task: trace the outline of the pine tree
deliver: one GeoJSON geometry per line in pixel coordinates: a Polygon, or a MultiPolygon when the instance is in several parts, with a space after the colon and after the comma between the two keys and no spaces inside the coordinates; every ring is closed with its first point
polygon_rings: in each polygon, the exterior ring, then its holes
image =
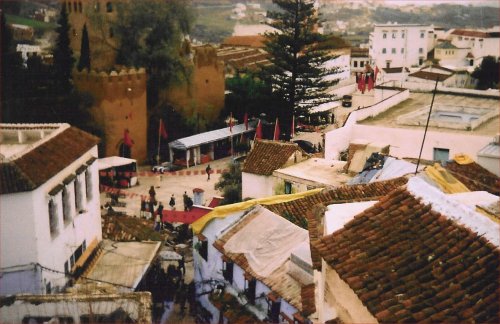
{"type": "Polygon", "coordinates": [[[79,62],[77,67],[79,71],[83,70],[85,68],[89,70],[90,70],[91,66],[90,50],[89,45],[89,39],[86,24],[84,24],[82,32],[82,36],[80,54],[79,62]]]}
{"type": "Polygon", "coordinates": [[[336,71],[329,70],[324,67],[325,62],[334,58],[327,53],[322,43],[326,39],[315,30],[318,22],[316,11],[312,0],[272,0],[279,7],[278,11],[271,12],[269,16],[274,20],[270,25],[279,31],[266,34],[266,50],[271,55],[270,59],[273,65],[264,69],[262,77],[265,81],[272,84],[275,95],[283,100],[276,113],[284,130],[288,135],[292,117],[308,113],[310,108],[331,100],[331,96],[325,93],[325,90],[337,81],[325,80],[325,76],[332,74],[336,71]]]}
{"type": "Polygon", "coordinates": [[[73,54],[70,45],[69,33],[70,27],[65,5],[63,5],[61,11],[56,30],[57,34],[57,38],[55,47],[53,50],[53,57],[54,61],[53,68],[56,86],[56,91],[63,94],[68,93],[73,89],[71,80],[72,76],[72,70],[74,62],[73,54]]]}

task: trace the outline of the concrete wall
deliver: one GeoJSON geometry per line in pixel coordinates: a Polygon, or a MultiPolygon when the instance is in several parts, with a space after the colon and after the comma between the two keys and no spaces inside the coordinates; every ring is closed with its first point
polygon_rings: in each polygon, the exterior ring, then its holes
{"type": "MultiPolygon", "coordinates": [[[[360,125],[353,126],[352,138],[359,139],[365,139],[369,141],[387,143],[391,145],[390,149],[391,155],[401,158],[404,157],[418,157],[422,139],[423,140],[424,128],[418,129],[393,128],[376,126],[360,125]]],[[[449,154],[450,158],[459,153],[464,153],[470,156],[477,161],[477,152],[491,141],[491,136],[479,136],[469,135],[465,133],[459,133],[428,131],[422,153],[422,159],[433,159],[433,148],[440,148],[449,149],[449,154]]]]}
{"type": "Polygon", "coordinates": [[[250,173],[242,172],[242,195],[243,199],[248,198],[262,198],[274,195],[274,178],[271,176],[266,176],[258,175],[250,173]]]}
{"type": "Polygon", "coordinates": [[[497,157],[490,157],[486,156],[478,155],[477,159],[477,163],[489,171],[496,175],[500,177],[500,159],[497,157]]]}
{"type": "MultiPolygon", "coordinates": [[[[44,284],[50,282],[52,287],[56,289],[66,284],[66,278],[60,274],[65,272],[64,264],[81,244],[85,239],[87,247],[93,240],[102,241],[101,217],[100,212],[98,168],[96,161],[88,168],[90,172],[92,181],[92,199],[86,200],[86,190],[82,190],[85,209],[79,213],[75,212],[74,191],[73,181],[67,187],[70,198],[71,214],[71,221],[66,223],[63,219],[62,200],[61,192],[52,197],[57,206],[58,228],[58,234],[50,234],[50,228],[48,204],[50,199],[49,192],[58,185],[69,175],[75,172],[77,168],[83,165],[92,157],[97,157],[97,146],[90,151],[86,153],[44,184],[35,190],[30,192],[2,195],[0,196],[1,220],[1,260],[2,271],[10,271],[15,266],[23,266],[30,263],[38,263],[47,268],[62,272],[57,274],[43,269],[42,278],[44,284]]],[[[79,177],[85,177],[84,173],[79,177]]],[[[24,278],[28,280],[31,276],[24,278]]]]}
{"type": "Polygon", "coordinates": [[[323,272],[325,287],[325,303],[324,307],[332,307],[336,310],[338,318],[344,323],[379,323],[376,319],[363,304],[361,301],[351,288],[339,277],[338,273],[323,261],[323,272]]]}

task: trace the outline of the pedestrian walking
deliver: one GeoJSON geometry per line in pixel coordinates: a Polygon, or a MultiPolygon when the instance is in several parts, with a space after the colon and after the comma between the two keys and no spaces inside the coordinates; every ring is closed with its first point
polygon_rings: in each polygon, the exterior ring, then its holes
{"type": "Polygon", "coordinates": [[[141,199],[140,215],[140,217],[145,217],[146,206],[146,202],[145,199],[141,199]]]}
{"type": "Polygon", "coordinates": [[[160,201],[159,204],[159,205],[157,209],[157,216],[159,216],[159,219],[161,227],[164,227],[162,226],[163,224],[162,220],[163,216],[163,211],[164,207],[160,201]]]}
{"type": "Polygon", "coordinates": [[[185,266],[185,260],[184,255],[181,254],[181,258],[182,259],[178,260],[178,269],[182,274],[184,276],[186,271],[185,266]]]}
{"type": "Polygon", "coordinates": [[[172,210],[175,210],[175,198],[173,193],[172,195],[169,202],[169,206],[170,206],[172,210]]]}
{"type": "Polygon", "coordinates": [[[183,195],[183,201],[184,207],[184,211],[188,211],[188,200],[189,198],[186,191],[185,191],[183,195]]]}
{"type": "MultiPolygon", "coordinates": [[[[150,200],[151,201],[154,203],[152,204],[156,204],[156,198],[155,200],[156,193],[154,187],[155,186],[151,186],[149,190],[150,200]]],[[[149,211],[153,212],[152,210],[149,211]]]]}
{"type": "Polygon", "coordinates": [[[212,171],[211,166],[210,168],[210,164],[208,164],[206,168],[207,177],[207,181],[211,180],[210,179],[210,175],[212,171]]]}

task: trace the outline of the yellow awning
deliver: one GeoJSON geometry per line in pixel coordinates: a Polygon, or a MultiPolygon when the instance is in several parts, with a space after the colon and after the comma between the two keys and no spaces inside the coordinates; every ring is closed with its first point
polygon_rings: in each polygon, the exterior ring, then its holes
{"type": "Polygon", "coordinates": [[[425,170],[425,174],[445,193],[453,193],[470,192],[470,190],[462,183],[458,180],[445,169],[437,163],[432,166],[428,166],[425,170]]]}
{"type": "Polygon", "coordinates": [[[272,196],[263,198],[254,199],[234,204],[221,206],[217,207],[212,211],[191,224],[194,234],[199,234],[210,221],[216,218],[223,218],[233,213],[240,211],[245,210],[258,204],[263,205],[267,205],[286,202],[291,201],[311,195],[320,192],[323,188],[319,188],[304,192],[293,194],[289,194],[272,196]]]}

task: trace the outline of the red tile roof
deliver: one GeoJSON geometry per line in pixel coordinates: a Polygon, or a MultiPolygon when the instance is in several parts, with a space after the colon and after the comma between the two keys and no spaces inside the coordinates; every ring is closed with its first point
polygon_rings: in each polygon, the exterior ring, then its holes
{"type": "Polygon", "coordinates": [[[269,176],[276,170],[284,166],[288,160],[295,152],[300,151],[303,153],[297,144],[293,143],[280,142],[264,140],[258,140],[244,162],[242,170],[243,172],[269,176]]]}
{"type": "Polygon", "coordinates": [[[237,46],[246,47],[259,48],[263,48],[266,46],[264,45],[265,37],[262,35],[249,35],[247,36],[231,36],[223,40],[221,47],[230,47],[237,46]]]}
{"type": "Polygon", "coordinates": [[[421,79],[429,80],[433,80],[434,81],[437,79],[439,79],[439,81],[443,81],[447,79],[453,75],[446,75],[439,73],[422,71],[418,71],[411,74],[409,74],[409,76],[421,79]]]}
{"type": "Polygon", "coordinates": [[[495,175],[484,168],[478,164],[474,162],[470,164],[465,164],[461,165],[453,161],[447,163],[445,168],[469,189],[472,191],[486,191],[497,196],[500,195],[500,178],[495,175]]]}
{"type": "Polygon", "coordinates": [[[486,32],[476,31],[472,30],[456,29],[450,34],[454,35],[465,36],[473,37],[486,38],[490,37],[490,34],[486,32]]]}
{"type": "Polygon", "coordinates": [[[0,163],[0,194],[14,193],[34,190],[54,176],[91,149],[100,142],[99,138],[71,126],[47,141],[35,147],[31,150],[13,161],[0,163]]]}
{"type": "Polygon", "coordinates": [[[430,205],[424,205],[404,188],[399,188],[380,200],[377,204],[358,215],[338,231],[312,243],[324,259],[354,291],[363,303],[379,322],[488,322],[499,323],[499,288],[500,260],[499,249],[485,239],[432,210],[430,205]]]}

